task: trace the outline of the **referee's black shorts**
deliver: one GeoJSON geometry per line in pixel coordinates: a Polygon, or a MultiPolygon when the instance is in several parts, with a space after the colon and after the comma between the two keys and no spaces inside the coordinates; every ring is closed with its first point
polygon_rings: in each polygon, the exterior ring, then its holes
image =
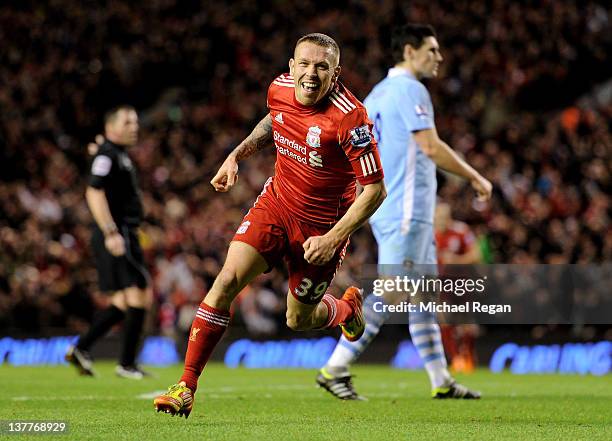
{"type": "Polygon", "coordinates": [[[137,287],[143,289],[147,287],[149,282],[150,276],[145,266],[143,253],[138,240],[137,229],[126,226],[119,226],[119,232],[124,237],[126,253],[123,256],[115,257],[107,250],[103,233],[97,226],[94,226],[91,241],[92,248],[99,279],[99,287],[102,292],[115,292],[130,287],[137,287]]]}

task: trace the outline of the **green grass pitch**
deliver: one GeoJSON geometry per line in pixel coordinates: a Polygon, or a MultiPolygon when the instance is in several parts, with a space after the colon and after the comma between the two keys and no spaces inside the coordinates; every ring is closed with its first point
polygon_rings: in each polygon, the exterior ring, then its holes
{"type": "MultiPolygon", "coordinates": [[[[396,370],[381,366],[361,366],[354,369],[358,390],[371,399],[366,402],[344,402],[334,399],[324,391],[315,387],[315,370],[264,370],[230,369],[214,364],[207,367],[196,398],[194,410],[188,420],[154,412],[151,396],[176,381],[181,371],[180,367],[150,369],[157,377],[139,382],[116,378],[110,363],[96,363],[100,377],[95,379],[78,377],[71,367],[16,367],[0,366],[0,420],[67,420],[70,425],[68,435],[54,435],[51,439],[100,440],[284,440],[455,440],[472,439],[495,440],[612,440],[612,382],[610,377],[592,377],[549,375],[516,376],[482,371],[457,379],[483,392],[484,398],[479,401],[435,401],[430,398],[426,373],[396,370]]],[[[43,439],[49,436],[0,435],[1,440],[43,439]]]]}

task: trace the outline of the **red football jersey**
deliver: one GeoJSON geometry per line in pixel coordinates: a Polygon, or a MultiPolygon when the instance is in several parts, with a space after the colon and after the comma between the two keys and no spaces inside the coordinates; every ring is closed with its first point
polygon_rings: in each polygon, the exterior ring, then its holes
{"type": "Polygon", "coordinates": [[[329,95],[314,106],[303,106],[295,99],[293,76],[284,74],[275,79],[269,87],[267,101],[273,125],[273,134],[277,155],[273,185],[280,201],[299,219],[308,223],[331,226],[343,216],[356,197],[356,179],[362,186],[383,180],[383,172],[375,140],[372,134],[372,124],[363,105],[339,82],[329,95]]]}
{"type": "Polygon", "coordinates": [[[442,257],[444,251],[449,251],[453,254],[460,255],[467,253],[475,244],[475,237],[466,223],[456,221],[452,221],[444,232],[436,231],[435,235],[436,239],[436,244],[438,251],[438,259],[439,263],[444,264],[442,257]]]}

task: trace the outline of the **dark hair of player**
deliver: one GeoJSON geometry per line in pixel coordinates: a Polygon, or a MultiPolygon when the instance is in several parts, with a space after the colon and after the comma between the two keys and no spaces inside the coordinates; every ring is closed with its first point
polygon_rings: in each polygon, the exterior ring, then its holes
{"type": "Polygon", "coordinates": [[[296,48],[300,43],[305,42],[310,42],[323,47],[331,48],[336,55],[339,61],[340,55],[340,49],[338,45],[335,40],[327,35],[320,33],[311,33],[301,37],[296,44],[296,48]]]}
{"type": "Polygon", "coordinates": [[[104,115],[104,124],[114,121],[117,116],[118,112],[122,110],[131,111],[135,111],[135,108],[133,106],[126,104],[122,104],[109,109],[104,115]]]}
{"type": "Polygon", "coordinates": [[[394,61],[397,63],[404,61],[403,52],[404,54],[404,48],[407,44],[418,50],[423,45],[425,37],[437,37],[434,28],[428,24],[422,24],[410,23],[405,25],[394,28],[392,32],[391,44],[394,61]]]}

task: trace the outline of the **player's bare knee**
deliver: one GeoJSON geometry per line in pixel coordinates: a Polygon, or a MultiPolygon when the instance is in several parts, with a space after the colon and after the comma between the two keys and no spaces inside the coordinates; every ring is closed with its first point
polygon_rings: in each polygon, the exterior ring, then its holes
{"type": "Polygon", "coordinates": [[[287,326],[291,329],[295,331],[302,331],[306,330],[311,329],[311,323],[312,321],[310,315],[306,315],[298,311],[287,311],[286,320],[287,326]]]}
{"type": "Polygon", "coordinates": [[[291,315],[287,315],[287,319],[286,321],[287,327],[295,331],[301,331],[300,323],[297,318],[297,317],[291,315]]]}
{"type": "Polygon", "coordinates": [[[236,273],[234,270],[224,269],[218,274],[217,280],[219,284],[219,288],[225,293],[233,297],[237,292],[239,288],[239,281],[236,273]]]}
{"type": "Polygon", "coordinates": [[[214,300],[217,302],[226,303],[230,303],[238,293],[240,285],[236,272],[234,270],[223,268],[217,276],[213,285],[213,288],[207,297],[207,299],[214,300]]]}

